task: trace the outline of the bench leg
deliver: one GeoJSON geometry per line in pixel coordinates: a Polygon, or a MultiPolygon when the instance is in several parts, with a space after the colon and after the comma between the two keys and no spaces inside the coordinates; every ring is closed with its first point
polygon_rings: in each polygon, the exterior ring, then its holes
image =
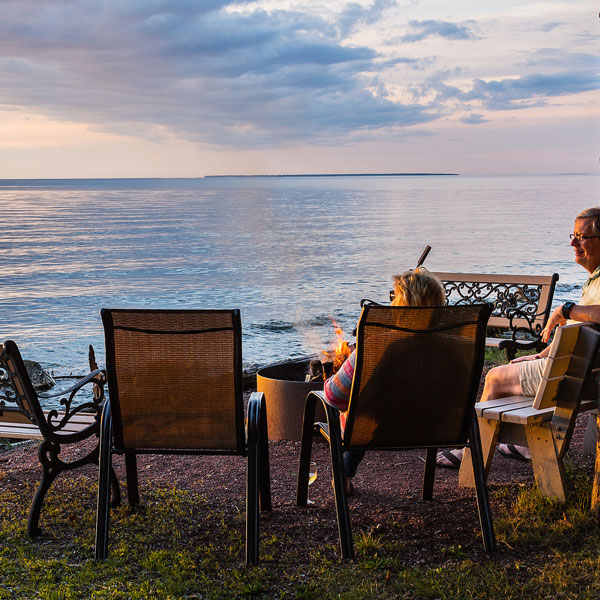
{"type": "Polygon", "coordinates": [[[28,519],[27,530],[28,537],[35,537],[41,535],[42,531],[39,525],[39,518],[41,510],[46,493],[61,470],[50,466],[46,463],[43,463],[42,479],[38,487],[31,506],[28,519]]]}
{"type": "Polygon", "coordinates": [[[529,450],[531,454],[532,464],[537,485],[544,496],[564,502],[566,498],[565,492],[566,482],[566,477],[562,460],[559,458],[550,426],[530,426],[525,428],[529,450]]]}
{"type": "MultiPolygon", "coordinates": [[[[491,463],[500,432],[501,422],[496,420],[490,420],[479,417],[478,421],[481,441],[483,460],[485,478],[487,479],[491,465],[491,463]]],[[[471,452],[470,448],[466,448],[461,463],[459,474],[459,487],[475,488],[475,484],[471,452]]]]}
{"type": "Polygon", "coordinates": [[[589,417],[583,444],[583,450],[584,454],[589,455],[596,455],[597,435],[597,410],[589,411],[589,417]]]}

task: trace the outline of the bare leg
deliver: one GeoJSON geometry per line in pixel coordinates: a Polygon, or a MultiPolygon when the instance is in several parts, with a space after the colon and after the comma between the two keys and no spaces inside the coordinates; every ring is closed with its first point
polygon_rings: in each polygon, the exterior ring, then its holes
{"type": "MultiPolygon", "coordinates": [[[[511,363],[492,368],[487,375],[485,381],[481,399],[482,402],[514,395],[522,395],[522,391],[519,376],[519,367],[518,363],[511,363]]],[[[450,468],[456,468],[456,462],[447,456],[449,452],[459,461],[463,459],[464,449],[460,448],[439,452],[437,455],[437,465],[450,468]]]]}
{"type": "Polygon", "coordinates": [[[486,376],[481,401],[482,402],[514,395],[522,395],[522,390],[519,378],[519,363],[510,363],[508,364],[499,366],[491,369],[486,376]]]}
{"type": "MultiPolygon", "coordinates": [[[[488,373],[485,380],[483,392],[481,398],[481,402],[485,402],[491,400],[511,396],[523,395],[519,377],[519,363],[511,363],[492,368],[488,373]]],[[[519,446],[514,446],[514,450],[519,454],[526,458],[530,458],[530,454],[527,447],[519,446]]],[[[506,455],[509,454],[515,454],[504,444],[500,444],[502,453],[506,455]]]]}

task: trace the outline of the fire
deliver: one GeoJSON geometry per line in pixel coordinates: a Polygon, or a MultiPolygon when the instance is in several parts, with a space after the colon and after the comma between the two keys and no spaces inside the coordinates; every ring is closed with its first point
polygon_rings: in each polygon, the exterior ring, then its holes
{"type": "Polygon", "coordinates": [[[323,354],[326,355],[329,360],[333,360],[333,373],[337,372],[345,360],[350,356],[352,349],[345,338],[345,334],[342,328],[338,325],[336,321],[332,319],[337,342],[331,345],[333,346],[331,351],[323,351],[323,354]]]}

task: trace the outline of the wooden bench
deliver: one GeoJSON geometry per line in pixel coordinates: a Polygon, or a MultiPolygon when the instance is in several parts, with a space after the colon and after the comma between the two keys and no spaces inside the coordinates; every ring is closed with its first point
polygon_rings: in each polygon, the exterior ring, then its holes
{"type": "MultiPolygon", "coordinates": [[[[98,463],[99,450],[98,442],[84,455],[69,461],[63,460],[60,455],[63,446],[79,443],[93,436],[98,438],[101,412],[104,399],[104,372],[97,368],[70,388],[54,394],[36,394],[17,346],[13,341],[9,340],[0,345],[0,438],[24,440],[40,440],[38,454],[42,468],[42,478],[31,505],[27,528],[28,535],[32,537],[42,534],[38,522],[45,495],[54,480],[62,471],[75,469],[86,464],[98,463]],[[76,393],[88,384],[94,386],[90,401],[74,403],[76,393]],[[39,400],[62,397],[60,403],[62,410],[43,410],[39,400]]],[[[113,503],[118,504],[120,500],[117,480],[113,471],[112,479],[113,503]]]]}
{"type": "MultiPolygon", "coordinates": [[[[513,396],[475,404],[475,408],[480,428],[485,472],[487,476],[497,442],[510,443],[529,447],[535,478],[541,492],[546,496],[564,501],[566,480],[563,463],[563,458],[569,447],[577,415],[581,413],[598,407],[598,381],[597,376],[600,371],[600,326],[590,323],[579,323],[558,328],[541,381],[534,398],[522,396],[513,396]]],[[[473,487],[473,473],[469,451],[465,450],[459,477],[460,486],[473,487]]]]}
{"type": "Polygon", "coordinates": [[[544,346],[540,337],[550,314],[554,291],[558,277],[556,273],[550,276],[532,276],[434,272],[433,274],[441,280],[444,286],[448,304],[468,304],[484,302],[493,304],[493,311],[488,324],[488,332],[494,334],[499,330],[506,332],[508,337],[499,337],[495,335],[486,338],[486,345],[504,350],[508,360],[514,358],[517,350],[528,350],[535,349],[539,352],[544,346]]]}

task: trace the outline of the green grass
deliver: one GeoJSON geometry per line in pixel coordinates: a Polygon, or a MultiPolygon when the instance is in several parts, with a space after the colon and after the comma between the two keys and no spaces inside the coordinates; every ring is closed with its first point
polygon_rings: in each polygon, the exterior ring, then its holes
{"type": "MultiPolygon", "coordinates": [[[[485,352],[485,361],[493,366],[495,366],[507,363],[506,355],[504,350],[500,350],[496,348],[486,347],[485,352]]],[[[525,355],[534,354],[536,351],[524,351],[520,350],[515,353],[517,357],[525,355]]]]}
{"type": "Polygon", "coordinates": [[[261,531],[261,565],[247,569],[244,565],[243,530],[243,507],[220,512],[210,505],[202,494],[176,488],[144,490],[144,509],[133,513],[122,507],[112,511],[109,559],[100,563],[93,560],[94,500],[91,482],[84,477],[58,480],[42,512],[43,537],[30,541],[25,534],[27,509],[32,495],[6,487],[0,500],[0,598],[70,599],[75,598],[109,599],[176,598],[229,599],[233,598],[326,599],[491,599],[600,598],[600,539],[597,514],[588,509],[592,483],[583,472],[569,471],[573,489],[566,504],[548,501],[532,486],[502,486],[495,487],[492,494],[502,509],[495,511],[495,525],[500,551],[493,559],[451,543],[426,566],[411,566],[399,533],[406,524],[390,523],[380,531],[355,531],[356,561],[344,562],[337,559],[337,542],[288,546],[293,531],[278,537],[261,531]]]}

